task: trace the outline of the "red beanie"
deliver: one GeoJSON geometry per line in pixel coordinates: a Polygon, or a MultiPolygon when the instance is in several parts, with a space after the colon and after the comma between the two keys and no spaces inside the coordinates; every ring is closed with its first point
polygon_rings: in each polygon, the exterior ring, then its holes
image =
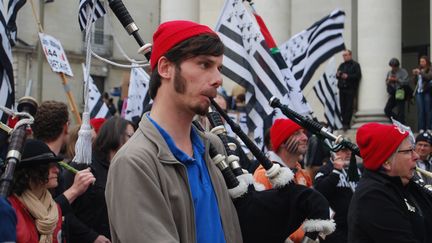
{"type": "Polygon", "coordinates": [[[276,119],[270,131],[270,137],[273,151],[277,152],[277,151],[282,143],[298,130],[302,128],[301,126],[289,119],[276,119]]]}
{"type": "Polygon", "coordinates": [[[94,129],[97,135],[97,132],[98,134],[100,128],[106,120],[105,118],[92,118],[94,119],[90,119],[90,123],[91,125],[94,129]]]}
{"type": "Polygon", "coordinates": [[[402,132],[397,126],[393,125],[387,125],[376,123],[367,123],[358,129],[356,137],[357,143],[360,149],[360,153],[363,159],[363,164],[366,169],[373,170],[377,170],[396,150],[404,139],[408,136],[409,132],[402,132]]]}
{"type": "Polygon", "coordinates": [[[169,21],[161,24],[156,31],[153,36],[153,42],[151,58],[150,62],[152,71],[157,64],[160,57],[162,56],[173,47],[179,43],[191,37],[206,33],[217,35],[216,33],[207,26],[198,24],[194,22],[182,20],[175,21],[169,21]]]}

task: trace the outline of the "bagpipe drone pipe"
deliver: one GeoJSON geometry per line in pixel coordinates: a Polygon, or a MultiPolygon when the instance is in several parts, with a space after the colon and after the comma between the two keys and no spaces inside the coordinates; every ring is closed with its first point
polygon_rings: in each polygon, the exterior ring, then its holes
{"type": "Polygon", "coordinates": [[[132,35],[138,44],[140,48],[137,52],[142,54],[146,57],[149,62],[150,60],[151,53],[150,53],[152,44],[148,43],[145,43],[141,37],[138,32],[139,29],[135,23],[129,12],[121,0],[108,0],[109,6],[129,35],[132,35]]]}
{"type": "Polygon", "coordinates": [[[10,110],[1,106],[2,111],[10,114],[21,119],[15,124],[15,128],[8,131],[9,137],[9,143],[5,160],[4,169],[0,169],[0,171],[3,171],[0,178],[0,196],[7,197],[10,193],[11,185],[13,181],[14,172],[16,167],[20,161],[22,152],[26,138],[27,134],[26,130],[28,126],[32,124],[34,120],[33,117],[37,110],[38,105],[36,100],[34,98],[27,96],[23,96],[18,102],[17,108],[18,112],[14,113],[10,110]]]}
{"type": "Polygon", "coordinates": [[[334,221],[329,219],[328,202],[319,192],[304,186],[295,184],[292,180],[294,176],[290,169],[271,162],[247,136],[212,99],[212,104],[218,112],[210,110],[208,117],[213,128],[211,131],[219,137],[224,144],[229,160],[228,162],[219,154],[213,149],[209,151],[217,167],[221,170],[238,214],[244,242],[249,243],[268,242],[272,243],[283,242],[297,229],[303,224],[305,235],[304,242],[317,239],[319,233],[327,235],[333,232],[335,228],[334,221]],[[228,141],[224,124],[220,116],[224,118],[234,131],[248,147],[254,155],[267,171],[268,176],[273,186],[271,190],[264,190],[255,184],[251,175],[238,168],[238,162],[228,141]]]}
{"type": "Polygon", "coordinates": [[[329,140],[337,145],[345,147],[351,150],[355,155],[360,156],[360,151],[357,145],[345,139],[341,136],[336,136],[333,134],[325,127],[321,124],[307,117],[303,116],[291,109],[286,105],[282,104],[279,99],[273,96],[269,101],[270,106],[274,108],[279,108],[283,114],[298,124],[305,129],[314,134],[325,139],[329,140]]]}

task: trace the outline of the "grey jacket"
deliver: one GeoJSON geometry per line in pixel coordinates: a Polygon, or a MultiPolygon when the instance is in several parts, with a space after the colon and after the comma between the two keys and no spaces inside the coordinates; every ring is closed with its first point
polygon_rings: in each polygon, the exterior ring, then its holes
{"type": "MultiPolygon", "coordinates": [[[[129,242],[176,242],[191,243],[196,242],[196,230],[193,203],[191,193],[189,188],[186,167],[174,157],[164,139],[154,125],[149,121],[148,117],[144,115],[135,134],[128,141],[117,153],[110,165],[106,188],[106,200],[110,222],[110,226],[113,243],[120,242],[124,243],[129,242]]],[[[209,141],[216,145],[218,151],[224,151],[221,142],[214,135],[200,133],[206,147],[205,159],[218,202],[222,225],[227,243],[242,243],[240,226],[235,208],[231,200],[222,175],[209,157],[209,141]]]]}

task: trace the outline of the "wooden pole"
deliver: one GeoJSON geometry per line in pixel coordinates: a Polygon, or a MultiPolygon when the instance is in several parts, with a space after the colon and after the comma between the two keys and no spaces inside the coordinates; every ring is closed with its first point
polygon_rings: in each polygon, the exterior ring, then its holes
{"type": "Polygon", "coordinates": [[[62,83],[64,87],[65,92],[66,92],[71,111],[75,116],[76,121],[78,124],[82,124],[81,118],[77,108],[75,100],[73,95],[72,94],[71,90],[66,77],[64,73],[60,73],[60,75],[62,79],[62,83]]]}

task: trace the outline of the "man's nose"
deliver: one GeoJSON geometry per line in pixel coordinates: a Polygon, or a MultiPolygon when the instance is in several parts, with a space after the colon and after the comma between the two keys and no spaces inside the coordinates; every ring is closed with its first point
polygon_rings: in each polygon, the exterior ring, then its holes
{"type": "Polygon", "coordinates": [[[222,75],[220,70],[216,68],[212,77],[211,86],[215,86],[216,88],[222,85],[223,80],[222,75]]]}

